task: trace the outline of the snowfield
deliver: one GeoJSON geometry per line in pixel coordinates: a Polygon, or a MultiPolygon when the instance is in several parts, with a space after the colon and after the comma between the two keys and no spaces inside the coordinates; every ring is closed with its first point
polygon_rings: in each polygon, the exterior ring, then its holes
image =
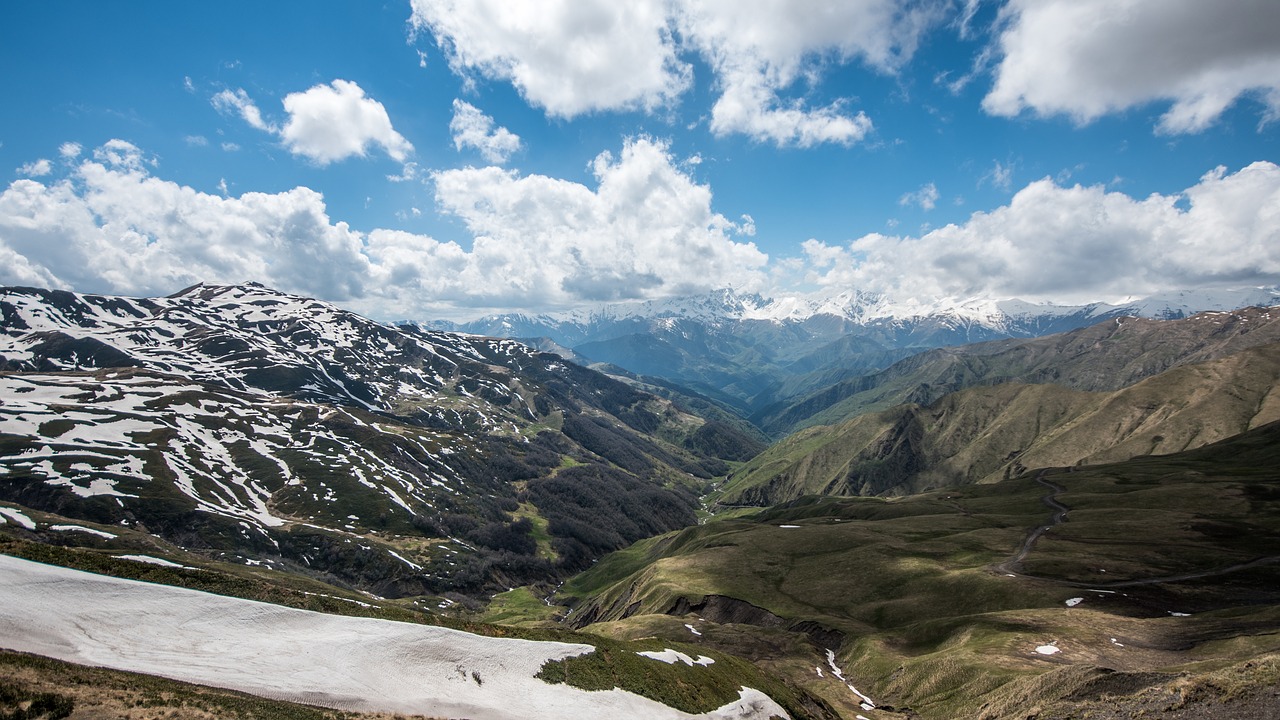
{"type": "Polygon", "coordinates": [[[761,692],[743,687],[739,701],[697,717],[625,691],[590,692],[535,679],[544,662],[592,653],[591,645],[490,638],[443,628],[372,619],[328,615],[168,586],[111,578],[0,555],[0,646],[86,665],[103,666],[242,691],[266,697],[348,710],[394,712],[486,720],[531,719],[563,720],[609,718],[746,720],[788,717],[781,707],[761,692]]]}

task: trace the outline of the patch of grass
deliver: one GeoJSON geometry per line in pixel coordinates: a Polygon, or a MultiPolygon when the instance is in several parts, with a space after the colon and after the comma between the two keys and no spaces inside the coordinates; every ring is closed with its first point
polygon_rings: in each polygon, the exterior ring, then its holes
{"type": "Polygon", "coordinates": [[[554,626],[558,617],[566,611],[565,607],[548,605],[528,587],[519,587],[495,596],[478,619],[482,623],[526,627],[541,627],[554,626]]]}
{"type": "Polygon", "coordinates": [[[207,687],[135,673],[83,666],[26,654],[0,650],[0,675],[7,679],[0,686],[0,718],[7,720],[55,720],[70,716],[73,710],[79,718],[128,718],[134,720],[248,720],[262,718],[288,720],[411,720],[406,716],[377,713],[350,713],[267,699],[233,691],[207,687]]]}
{"type": "Polygon", "coordinates": [[[740,689],[745,686],[765,692],[797,719],[823,716],[822,709],[795,689],[776,678],[769,677],[745,660],[699,646],[655,639],[626,643],[598,637],[596,653],[547,663],[537,677],[549,682],[563,682],[588,690],[606,690],[621,687],[689,713],[704,713],[738,699],[740,689]],[[636,654],[641,651],[660,651],[673,649],[695,659],[710,657],[714,662],[708,665],[687,665],[682,662],[667,663],[636,654]]]}

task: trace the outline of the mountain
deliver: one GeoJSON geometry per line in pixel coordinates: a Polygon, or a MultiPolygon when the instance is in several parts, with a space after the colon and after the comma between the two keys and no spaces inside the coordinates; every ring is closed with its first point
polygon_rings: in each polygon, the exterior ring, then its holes
{"type": "Polygon", "coordinates": [[[1280,311],[1257,307],[1224,312],[1205,312],[1177,321],[1119,317],[1053,336],[997,341],[923,351],[878,372],[842,380],[796,399],[760,409],[751,419],[774,436],[818,424],[835,424],[852,417],[903,403],[929,404],[949,393],[970,387],[1005,382],[1048,383],[1086,391],[1116,390],[1178,365],[1215,359],[1245,349],[1280,341],[1280,311]]]}
{"type": "Polygon", "coordinates": [[[936,488],[995,481],[1024,473],[1027,469],[1113,462],[1139,456],[1168,454],[1223,440],[1280,418],[1280,343],[1271,343],[1203,363],[1179,366],[1115,392],[1089,392],[1048,384],[1003,383],[950,393],[930,405],[907,404],[859,416],[838,425],[813,427],[782,440],[730,475],[720,498],[721,503],[768,506],[810,494],[851,495],[903,495],[936,488]]]}
{"type": "Polygon", "coordinates": [[[383,325],[331,306],[250,284],[230,287],[196,286],[166,298],[130,299],[26,288],[0,289],[0,452],[0,499],[76,520],[139,529],[176,546],[251,563],[267,562],[390,595],[466,592],[544,581],[586,566],[602,554],[644,537],[693,523],[701,483],[728,470],[716,451],[740,444],[734,427],[703,420],[658,397],[517,342],[383,325]]]}
{"type": "Polygon", "coordinates": [[[921,350],[1009,338],[1029,338],[1068,331],[1118,317],[1177,319],[1201,312],[1280,304],[1280,288],[1253,288],[1230,291],[1185,292],[1134,300],[1123,304],[1053,305],[981,298],[957,301],[901,302],[864,292],[770,298],[721,289],[701,296],[604,305],[594,310],[532,316],[523,314],[494,315],[463,323],[436,321],[425,325],[438,329],[555,343],[591,361],[616,365],[636,374],[660,377],[712,398],[743,416],[755,416],[830,384],[884,368],[921,350]]]}
{"type": "Polygon", "coordinates": [[[1060,468],[992,484],[963,486],[900,498],[808,496],[749,515],[740,514],[643,541],[604,559],[561,590],[577,600],[569,621],[579,628],[617,638],[693,639],[707,648],[735,648],[778,677],[789,678],[833,705],[845,717],[1008,720],[1028,718],[1216,717],[1242,720],[1275,716],[1280,703],[1273,690],[1280,679],[1280,644],[1275,633],[1280,605],[1280,487],[1275,470],[1280,460],[1280,422],[1273,422],[1197,450],[1080,468],[1060,468]]]}

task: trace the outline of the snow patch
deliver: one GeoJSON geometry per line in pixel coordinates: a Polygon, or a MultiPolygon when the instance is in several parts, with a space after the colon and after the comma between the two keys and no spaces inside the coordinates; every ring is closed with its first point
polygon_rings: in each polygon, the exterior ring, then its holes
{"type": "Polygon", "coordinates": [[[194,569],[186,566],[163,559],[145,555],[117,555],[115,558],[173,568],[194,569]]]}
{"type": "Polygon", "coordinates": [[[1071,598],[1065,601],[1065,605],[1069,607],[1074,607],[1078,605],[1084,601],[1084,598],[1080,597],[1074,597],[1076,598],[1071,598]]]}
{"type": "Polygon", "coordinates": [[[696,717],[623,690],[589,692],[561,684],[549,684],[534,677],[546,662],[579,656],[595,650],[589,645],[484,637],[446,628],[365,618],[335,616],[148,583],[111,578],[0,555],[0,646],[68,661],[149,674],[343,710],[496,720],[594,720],[598,718],[643,718],[657,720],[766,720],[772,716],[789,717],[779,705],[758,690],[742,687],[737,701],[696,717]]]}
{"type": "Polygon", "coordinates": [[[637,652],[638,655],[663,662],[667,664],[673,664],[677,662],[682,662],[691,667],[695,665],[704,666],[714,664],[714,659],[701,655],[695,660],[688,655],[668,648],[660,652],[656,651],[645,651],[637,652]]]}
{"type": "MultiPolygon", "coordinates": [[[[0,507],[0,515],[8,518],[17,524],[29,530],[36,530],[36,524],[26,515],[20,511],[12,508],[0,507]]],[[[0,524],[4,524],[5,520],[0,516],[0,524]]]]}
{"type": "Polygon", "coordinates": [[[112,533],[77,525],[52,525],[48,528],[53,531],[64,532],[78,532],[90,534],[109,539],[114,539],[119,536],[112,533]]]}
{"type": "Polygon", "coordinates": [[[1042,655],[1050,656],[1062,651],[1056,646],[1056,642],[1053,643],[1037,646],[1035,652],[1042,655]]]}

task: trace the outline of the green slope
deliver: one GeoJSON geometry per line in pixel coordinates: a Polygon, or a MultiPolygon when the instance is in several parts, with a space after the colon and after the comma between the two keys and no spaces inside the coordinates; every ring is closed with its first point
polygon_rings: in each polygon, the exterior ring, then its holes
{"type": "Polygon", "coordinates": [[[1229,437],[1280,418],[1280,344],[1269,344],[1204,363],[1179,366],[1116,392],[1086,392],[1053,385],[1005,384],[972,388],[944,396],[929,406],[905,405],[858,417],[835,426],[809,428],[781,441],[733,473],[720,492],[720,503],[764,506],[810,494],[853,495],[898,495],[933,488],[999,480],[1025,472],[1027,468],[1097,463],[1181,451],[1229,437]]]}
{"type": "Polygon", "coordinates": [[[947,394],[971,387],[1009,382],[1048,383],[1085,391],[1114,391],[1177,366],[1216,359],[1250,348],[1280,341],[1280,312],[1267,308],[1248,308],[1227,313],[1202,313],[1189,318],[1173,321],[1127,318],[1109,320],[1087,328],[1036,339],[998,341],[927,351],[903,360],[877,373],[851,378],[759,412],[751,418],[770,435],[779,436],[810,426],[835,424],[861,414],[883,410],[902,403],[930,404],[947,394]]]}
{"type": "Polygon", "coordinates": [[[815,672],[829,647],[852,684],[878,702],[930,718],[1024,718],[1091,688],[1127,697],[1173,681],[1181,670],[1188,685],[1228,665],[1271,656],[1269,673],[1251,683],[1275,682],[1280,640],[1280,423],[1272,423],[1240,436],[1185,453],[1046,474],[1045,480],[1064,489],[1056,498],[1069,509],[1065,521],[1038,538],[1023,561],[1006,567],[1033,528],[1050,524],[1045,487],[1029,477],[896,499],[808,497],[748,517],[709,523],[641,543],[606,558],[563,588],[580,600],[571,618],[590,631],[617,637],[678,637],[751,655],[766,669],[793,680],[851,716],[864,712],[842,683],[815,672]],[[1047,644],[1059,649],[1050,656],[1035,652],[1047,644]]]}

